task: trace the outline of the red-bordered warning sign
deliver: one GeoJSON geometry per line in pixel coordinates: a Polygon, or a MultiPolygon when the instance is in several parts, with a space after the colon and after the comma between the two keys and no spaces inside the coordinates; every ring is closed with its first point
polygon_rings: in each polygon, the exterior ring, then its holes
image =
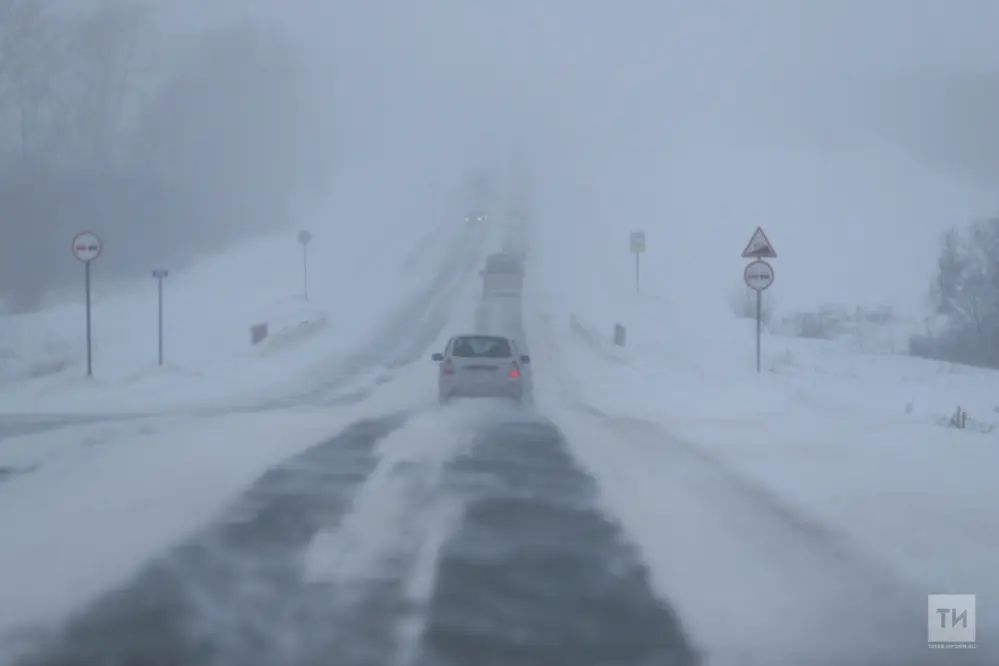
{"type": "Polygon", "coordinates": [[[742,258],[751,258],[755,259],[768,258],[776,258],[777,255],[772,245],[762,229],[759,225],[742,253],[742,258]]]}

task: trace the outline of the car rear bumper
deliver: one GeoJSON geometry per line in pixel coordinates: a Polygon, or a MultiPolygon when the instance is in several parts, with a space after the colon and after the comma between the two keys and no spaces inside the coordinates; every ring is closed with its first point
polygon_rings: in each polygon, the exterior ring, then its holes
{"type": "Polygon", "coordinates": [[[455,387],[447,391],[442,391],[442,397],[450,398],[504,398],[520,400],[523,394],[522,386],[518,385],[509,387],[491,386],[455,387]]]}

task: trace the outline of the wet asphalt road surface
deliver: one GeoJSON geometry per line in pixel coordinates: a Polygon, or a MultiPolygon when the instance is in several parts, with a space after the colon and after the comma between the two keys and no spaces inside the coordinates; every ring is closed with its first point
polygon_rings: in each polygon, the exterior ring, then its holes
{"type": "Polygon", "coordinates": [[[16,666],[384,666],[392,663],[419,666],[469,665],[608,666],[613,664],[680,666],[698,663],[671,608],[652,593],[644,566],[617,526],[595,509],[597,489],[590,478],[576,468],[557,429],[542,419],[516,413],[482,425],[468,450],[446,463],[435,494],[450,496],[461,508],[456,527],[446,539],[434,563],[434,581],[427,599],[416,603],[405,591],[413,565],[411,556],[387,560],[378,576],[345,584],[311,581],[303,572],[303,555],[318,530],[333,530],[351,510],[352,499],[377,466],[376,443],[407,425],[404,415],[360,423],[267,473],[213,526],[151,564],[132,581],[98,600],[58,632],[39,638],[39,648],[18,662],[16,666]],[[420,630],[410,639],[400,630],[417,617],[420,630]]]}

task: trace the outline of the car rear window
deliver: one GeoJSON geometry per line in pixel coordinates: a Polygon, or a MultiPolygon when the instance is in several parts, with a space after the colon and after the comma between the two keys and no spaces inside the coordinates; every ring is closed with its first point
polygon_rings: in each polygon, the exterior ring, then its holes
{"type": "Polygon", "coordinates": [[[456,339],[451,355],[461,358],[507,358],[513,355],[509,342],[505,338],[482,336],[472,336],[456,339]]]}

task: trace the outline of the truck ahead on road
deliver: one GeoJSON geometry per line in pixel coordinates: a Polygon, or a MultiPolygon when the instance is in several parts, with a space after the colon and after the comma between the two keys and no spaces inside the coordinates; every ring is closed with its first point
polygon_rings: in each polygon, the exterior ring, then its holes
{"type": "Polygon", "coordinates": [[[522,258],[516,254],[503,252],[489,255],[486,259],[485,266],[480,272],[483,280],[483,297],[498,296],[521,295],[524,276],[524,267],[522,258]]]}

